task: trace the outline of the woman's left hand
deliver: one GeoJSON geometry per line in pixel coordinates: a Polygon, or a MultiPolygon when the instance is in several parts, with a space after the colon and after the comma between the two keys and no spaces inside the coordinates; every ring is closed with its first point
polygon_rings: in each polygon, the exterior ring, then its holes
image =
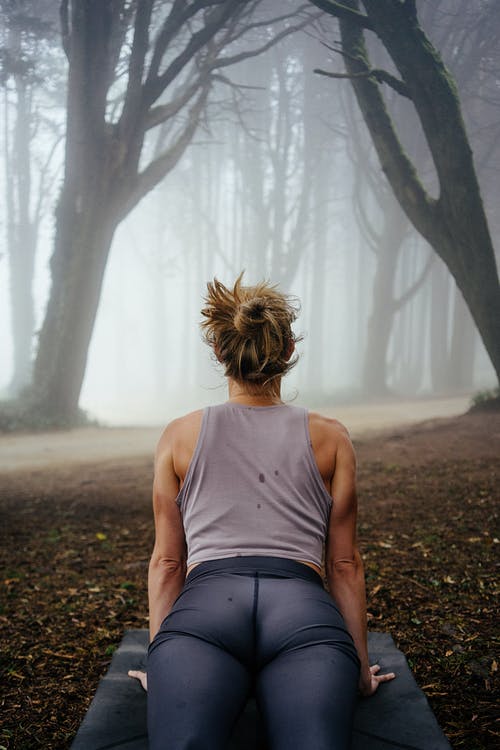
{"type": "Polygon", "coordinates": [[[359,685],[358,685],[360,693],[365,697],[368,697],[374,694],[382,682],[390,681],[396,677],[395,673],[391,672],[379,675],[380,665],[376,664],[369,667],[367,673],[360,676],[359,685]]]}
{"type": "Polygon", "coordinates": [[[147,673],[141,670],[128,670],[128,676],[138,680],[145,691],[147,691],[147,673]]]}

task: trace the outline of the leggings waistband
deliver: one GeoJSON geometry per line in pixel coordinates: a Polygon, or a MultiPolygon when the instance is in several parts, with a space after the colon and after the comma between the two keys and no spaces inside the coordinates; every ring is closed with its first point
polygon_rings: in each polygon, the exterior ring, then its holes
{"type": "Polygon", "coordinates": [[[229,573],[239,575],[251,576],[256,575],[263,576],[289,578],[298,578],[324,586],[320,575],[306,564],[287,558],[264,556],[241,556],[205,561],[198,564],[191,570],[186,579],[186,583],[190,583],[200,577],[214,573],[229,573]]]}

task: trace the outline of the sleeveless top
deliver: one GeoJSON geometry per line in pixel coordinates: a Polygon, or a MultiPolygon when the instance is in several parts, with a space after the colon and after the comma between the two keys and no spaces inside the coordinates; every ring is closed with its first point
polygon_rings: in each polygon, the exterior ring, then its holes
{"type": "Polygon", "coordinates": [[[282,557],[310,562],[320,566],[332,500],[325,487],[314,457],[309,431],[307,410],[297,406],[282,405],[255,407],[234,403],[224,403],[204,410],[197,444],[177,501],[182,515],[188,551],[187,565],[228,557],[259,555],[282,557]]]}

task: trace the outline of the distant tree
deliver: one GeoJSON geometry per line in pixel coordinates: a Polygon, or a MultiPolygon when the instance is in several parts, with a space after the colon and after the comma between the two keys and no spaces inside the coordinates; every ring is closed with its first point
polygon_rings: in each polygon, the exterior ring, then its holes
{"type": "Polygon", "coordinates": [[[294,2],[280,4],[278,18],[265,16],[266,4],[255,0],[171,0],[167,3],[155,0],[61,0],[62,39],[69,63],[64,181],[56,212],[55,244],[51,262],[52,285],[33,371],[33,381],[27,396],[28,418],[60,424],[73,422],[78,416],[78,403],[108,255],[116,227],[141,199],[176,166],[202,120],[214,81],[224,79],[223,70],[234,63],[265,50],[282,37],[305,24],[312,12],[294,2]],[[151,158],[151,131],[168,122],[169,139],[160,154],[151,158]],[[250,39],[248,47],[242,50],[241,39],[247,33],[250,39]]]}
{"type": "Polygon", "coordinates": [[[48,117],[47,109],[55,104],[52,92],[62,80],[61,64],[64,60],[58,48],[57,19],[57,0],[45,0],[35,5],[27,0],[1,0],[0,7],[3,17],[2,36],[0,44],[0,82],[3,88],[4,104],[2,121],[4,165],[6,245],[9,268],[9,282],[12,338],[13,346],[13,370],[9,389],[12,395],[19,393],[31,381],[35,320],[33,290],[34,265],[41,223],[51,206],[50,199],[56,172],[53,168],[54,156],[61,138],[56,117],[48,117]],[[45,148],[37,147],[37,143],[44,142],[45,148]]]}
{"type": "MultiPolygon", "coordinates": [[[[494,241],[500,239],[500,218],[498,214],[500,161],[500,91],[498,85],[500,70],[500,4],[494,0],[443,0],[439,3],[420,0],[417,5],[422,25],[438,49],[446,65],[450,69],[457,84],[466,126],[473,153],[491,233],[494,241]]],[[[475,326],[462,295],[455,284],[450,284],[436,264],[432,275],[435,288],[435,313],[431,321],[431,337],[436,339],[431,358],[435,390],[446,388],[470,389],[473,385],[474,363],[477,340],[475,326]],[[440,334],[439,328],[452,331],[450,336],[440,334]],[[438,278],[434,280],[434,271],[438,278]]]]}
{"type": "MultiPolygon", "coordinates": [[[[462,293],[476,324],[497,375],[500,380],[500,289],[495,256],[455,86],[439,55],[419,25],[415,0],[361,0],[366,13],[360,12],[358,0],[312,0],[313,4],[339,19],[344,63],[362,113],[380,160],[382,168],[401,206],[416,228],[445,262],[462,293]],[[413,103],[430,151],[439,183],[439,194],[437,198],[432,197],[421,184],[414,165],[403,148],[394,123],[389,116],[381,90],[384,83],[413,103]],[[365,30],[375,32],[389,55],[400,77],[386,70],[374,68],[370,61],[364,39],[365,30]]],[[[333,77],[346,77],[341,74],[327,73],[333,77]]]]}
{"type": "MultiPolygon", "coordinates": [[[[217,113],[219,120],[203,137],[203,149],[198,145],[182,163],[187,177],[180,182],[185,189],[191,218],[182,244],[197,260],[192,272],[199,287],[212,271],[215,256],[221,273],[231,278],[244,268],[248,280],[268,277],[288,289],[299,283],[304,291],[303,326],[311,330],[308,336],[309,370],[300,384],[301,392],[317,396],[321,381],[332,378],[325,365],[324,346],[329,342],[324,333],[328,320],[326,272],[327,248],[332,241],[327,216],[334,189],[332,150],[325,141],[327,129],[320,116],[325,110],[322,96],[323,82],[312,74],[312,58],[318,59],[317,42],[307,34],[297,34],[282,41],[257,59],[247,60],[234,69],[233,75],[239,86],[232,101],[217,113]]],[[[202,360],[196,363],[195,374],[203,372],[202,360]]]]}
{"type": "MultiPolygon", "coordinates": [[[[411,226],[395,198],[390,186],[380,181],[378,166],[374,162],[373,147],[362,135],[355,114],[350,106],[351,98],[345,98],[344,114],[347,124],[346,142],[347,150],[354,171],[353,194],[353,205],[358,227],[366,248],[370,251],[375,262],[375,268],[362,371],[362,388],[365,395],[378,396],[389,394],[389,344],[393,333],[396,316],[421,288],[428,275],[434,255],[430,255],[418,276],[398,295],[396,288],[396,279],[401,255],[408,242],[411,226]]],[[[421,238],[414,231],[414,237],[421,238]]]]}
{"type": "MultiPolygon", "coordinates": [[[[240,173],[242,209],[244,216],[243,234],[240,243],[250,261],[249,271],[257,276],[265,274],[288,289],[293,282],[300,261],[310,244],[312,235],[312,218],[311,203],[315,177],[320,162],[316,141],[318,108],[315,99],[315,82],[312,78],[308,64],[308,51],[312,42],[306,37],[294,38],[274,49],[264,71],[253,61],[247,78],[264,90],[257,94],[250,111],[242,117],[246,126],[239,131],[241,145],[235,164],[240,173]]],[[[259,64],[265,64],[262,57],[259,64]]]]}

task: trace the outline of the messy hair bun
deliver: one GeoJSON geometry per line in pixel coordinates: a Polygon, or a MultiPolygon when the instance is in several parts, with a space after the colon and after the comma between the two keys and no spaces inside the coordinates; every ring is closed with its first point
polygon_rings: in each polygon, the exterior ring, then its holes
{"type": "Polygon", "coordinates": [[[215,278],[207,284],[206,306],[201,311],[204,319],[201,324],[206,342],[213,347],[218,358],[225,368],[225,375],[234,379],[260,385],[264,385],[275,378],[285,374],[296,364],[297,358],[289,359],[297,338],[290,327],[298,315],[298,305],[296,301],[280,292],[266,281],[254,286],[242,286],[242,272],[231,290],[215,278]]]}

